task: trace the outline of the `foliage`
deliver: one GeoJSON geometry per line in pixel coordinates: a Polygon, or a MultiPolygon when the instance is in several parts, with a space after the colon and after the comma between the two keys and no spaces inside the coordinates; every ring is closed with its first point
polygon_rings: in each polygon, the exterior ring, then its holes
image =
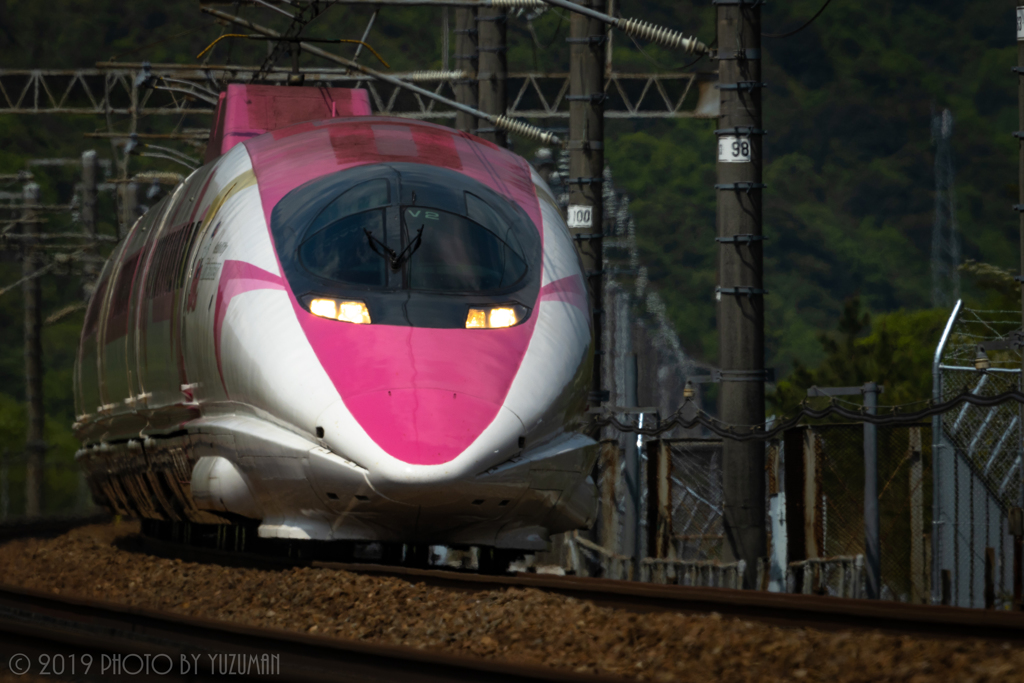
{"type": "MultiPolygon", "coordinates": [[[[764,39],[765,137],[765,255],[767,363],[784,376],[797,359],[812,366],[824,357],[815,335],[842,311],[842,300],[856,294],[871,311],[929,308],[930,304],[930,255],[934,177],[930,118],[948,106],[956,119],[952,142],[956,169],[957,213],[965,256],[1004,268],[1017,268],[1016,218],[1009,208],[1016,198],[1016,143],[1010,135],[1017,123],[1016,87],[1008,68],[1017,61],[1012,32],[1006,30],[1010,10],[991,1],[940,2],[869,0],[859,3],[832,3],[814,24],[789,39],[764,39]]],[[[651,265],[652,282],[659,287],[689,352],[712,363],[717,355],[713,295],[715,266],[714,163],[708,122],[680,121],[649,127],[618,125],[607,153],[618,184],[632,195],[644,263],[651,265]],[[655,159],[646,150],[656,146],[655,159]]],[[[764,31],[772,33],[795,27],[821,7],[818,0],[764,5],[764,31]]],[[[965,293],[980,305],[988,294],[973,285],[965,293]]]]}
{"type": "Polygon", "coordinates": [[[796,361],[792,373],[777,385],[777,389],[767,400],[782,415],[794,414],[807,396],[807,389],[812,386],[826,387],[857,386],[873,380],[885,387],[879,399],[879,405],[901,405],[927,399],[931,394],[931,363],[935,348],[949,314],[941,309],[910,311],[901,310],[877,316],[872,324],[872,316],[864,310],[859,297],[846,300],[835,332],[818,334],[824,359],[813,368],[796,361]]]}
{"type": "Polygon", "coordinates": [[[978,262],[969,258],[965,263],[961,264],[958,271],[969,278],[980,292],[984,293],[983,304],[980,308],[995,310],[1017,310],[1021,308],[1021,285],[1015,278],[1015,274],[1007,270],[991,264],[978,262]]]}

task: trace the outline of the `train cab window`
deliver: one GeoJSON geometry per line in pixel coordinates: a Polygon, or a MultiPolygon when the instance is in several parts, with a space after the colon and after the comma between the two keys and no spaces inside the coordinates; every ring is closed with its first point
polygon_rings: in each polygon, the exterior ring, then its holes
{"type": "Polygon", "coordinates": [[[480,210],[475,212],[480,221],[444,211],[413,206],[403,206],[402,213],[404,227],[408,235],[408,263],[410,288],[417,290],[444,292],[486,292],[500,289],[513,285],[525,275],[527,267],[523,257],[505,240],[514,241],[509,229],[488,206],[491,216],[480,210]]]}
{"type": "Polygon", "coordinates": [[[318,215],[310,229],[311,236],[302,243],[299,250],[302,263],[310,272],[329,280],[367,286],[384,286],[386,280],[385,263],[379,255],[380,245],[385,244],[385,210],[390,200],[389,185],[387,179],[377,179],[360,184],[339,196],[318,215]]]}
{"type": "Polygon", "coordinates": [[[445,329],[465,329],[469,307],[514,305],[530,311],[540,292],[542,264],[541,230],[518,202],[464,173],[445,168],[405,162],[391,162],[352,167],[308,182],[287,193],[272,210],[271,227],[276,250],[289,285],[301,303],[323,298],[364,302],[373,324],[445,329]]]}
{"type": "Polygon", "coordinates": [[[331,224],[305,241],[300,248],[300,257],[306,268],[314,274],[329,280],[367,286],[384,286],[386,280],[385,262],[374,250],[371,238],[384,243],[384,210],[373,210],[347,217],[331,224]]]}
{"type": "Polygon", "coordinates": [[[344,192],[319,213],[310,228],[310,232],[316,232],[320,229],[338,220],[366,210],[384,207],[390,205],[390,185],[387,179],[379,178],[362,183],[344,192]]]}

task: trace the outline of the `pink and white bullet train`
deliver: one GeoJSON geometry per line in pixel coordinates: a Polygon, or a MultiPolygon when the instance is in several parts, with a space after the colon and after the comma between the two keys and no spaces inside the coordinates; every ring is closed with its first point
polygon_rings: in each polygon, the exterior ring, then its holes
{"type": "Polygon", "coordinates": [[[586,282],[569,232],[547,185],[520,156],[465,133],[409,119],[371,117],[364,90],[231,86],[222,97],[211,147],[216,155],[137,221],[106,264],[88,308],[76,366],[78,455],[96,501],[116,513],[167,522],[258,525],[258,537],[465,546],[534,551],[545,548],[550,534],[592,525],[597,491],[590,477],[598,446],[582,433],[593,360],[593,334],[586,282]]]}

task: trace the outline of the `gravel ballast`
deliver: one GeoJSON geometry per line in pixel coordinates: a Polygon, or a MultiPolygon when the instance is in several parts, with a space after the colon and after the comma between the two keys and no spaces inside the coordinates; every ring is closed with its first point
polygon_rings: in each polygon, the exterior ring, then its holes
{"type": "Polygon", "coordinates": [[[128,550],[125,541],[139,530],[135,523],[84,527],[54,539],[20,539],[0,545],[0,575],[6,584],[202,617],[429,650],[539,664],[576,671],[619,675],[647,681],[756,681],[788,679],[804,681],[1024,681],[1024,648],[984,641],[957,641],[850,631],[781,628],[717,615],[635,614],[531,589],[467,592],[416,584],[399,578],[367,576],[333,569],[301,568],[274,570],[228,567],[160,558],[128,550]]]}

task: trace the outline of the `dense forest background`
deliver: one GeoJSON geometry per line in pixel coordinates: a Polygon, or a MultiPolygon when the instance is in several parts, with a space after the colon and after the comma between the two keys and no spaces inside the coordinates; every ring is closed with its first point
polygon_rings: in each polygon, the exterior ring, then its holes
{"type": "MultiPolygon", "coordinates": [[[[791,37],[764,40],[766,179],[765,207],[768,362],[784,380],[772,400],[779,411],[793,406],[808,382],[876,380],[899,386],[885,395],[891,403],[928,396],[927,360],[948,311],[932,308],[929,260],[934,209],[932,114],[949,107],[956,120],[952,141],[963,257],[1015,272],[1018,267],[1016,142],[1011,134],[1018,126],[1013,6],[991,0],[834,1],[811,26],[791,37]]],[[[608,122],[606,156],[617,187],[631,197],[643,261],[688,354],[715,364],[715,145],[713,120],[608,122]]],[[[194,63],[199,52],[223,31],[190,1],[53,0],[39,4],[25,0],[0,0],[0,64],[5,68],[75,68],[106,60],[194,63]]],[[[32,157],[76,156],[92,146],[108,157],[111,151],[82,133],[104,129],[104,122],[88,117],[0,117],[0,173],[15,173],[32,157]]],[[[82,315],[80,311],[45,327],[47,436],[53,461],[68,462],[74,452],[71,366],[82,315]]],[[[396,71],[442,67],[441,10],[384,8],[368,39],[396,71]]],[[[24,443],[21,293],[15,289],[0,297],[0,448],[19,455],[24,443]]],[[[558,9],[533,18],[523,13],[510,22],[510,70],[565,70],[568,17],[558,9]]],[[[714,39],[714,8],[709,1],[628,0],[616,5],[620,12],[691,32],[710,44],[714,39]]],[[[621,71],[712,70],[714,65],[652,46],[638,46],[620,35],[615,40],[615,65],[621,71]]],[[[784,33],[799,26],[820,8],[822,0],[798,0],[764,4],[764,33],[784,33]]],[[[359,38],[371,10],[335,7],[309,29],[312,36],[359,38]]],[[[1018,299],[1003,277],[964,279],[965,298],[977,307],[1018,307],[1018,299]]],[[[210,55],[211,63],[258,63],[267,52],[262,42],[223,40],[210,55]]],[[[45,279],[45,316],[84,297],[76,278],[56,276],[45,279]]],[[[65,505],[77,495],[71,473],[52,482],[48,506],[65,505]]],[[[0,288],[19,279],[21,266],[14,251],[0,251],[0,288]]],[[[44,180],[44,199],[66,196],[74,177],[44,180]]],[[[280,24],[266,8],[224,7],[274,26],[280,24]]],[[[12,514],[19,510],[18,483],[12,479],[12,514]]],[[[515,150],[529,156],[534,146],[516,139],[515,150]]]]}

